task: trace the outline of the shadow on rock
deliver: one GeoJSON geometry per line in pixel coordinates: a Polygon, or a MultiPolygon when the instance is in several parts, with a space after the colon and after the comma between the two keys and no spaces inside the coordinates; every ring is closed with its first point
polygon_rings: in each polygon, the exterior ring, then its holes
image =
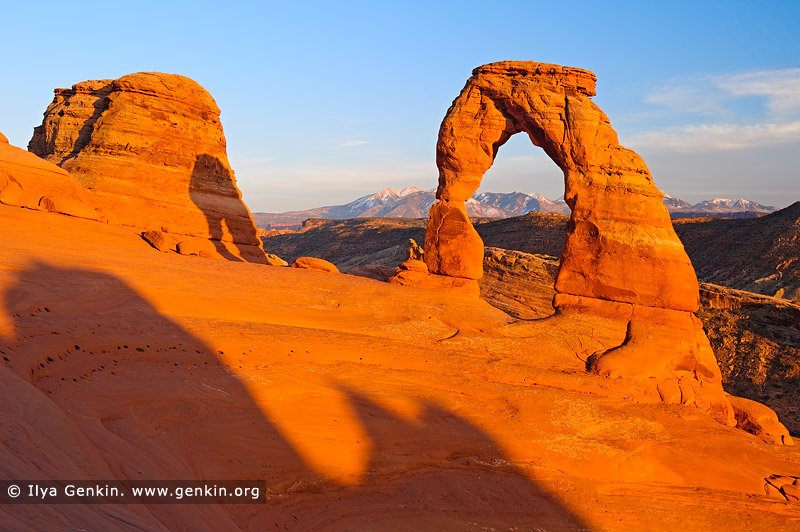
{"type": "Polygon", "coordinates": [[[189,190],[191,200],[205,215],[211,240],[222,257],[233,261],[264,262],[263,251],[259,254],[256,250],[260,243],[256,235],[255,226],[250,212],[242,200],[231,170],[216,157],[206,154],[198,156],[193,168],[189,190]],[[226,247],[225,241],[238,248],[240,258],[235,255],[226,247]]]}
{"type": "MultiPolygon", "coordinates": [[[[489,436],[467,421],[430,402],[420,420],[411,422],[400,419],[355,390],[343,389],[372,441],[372,454],[362,484],[343,487],[314,473],[270,420],[235,373],[222,362],[223,355],[172,320],[164,316],[122,280],[99,270],[63,268],[36,262],[18,273],[15,283],[1,288],[5,315],[0,323],[3,440],[0,446],[1,474],[9,479],[142,480],[210,480],[255,479],[266,480],[267,505],[38,505],[36,522],[40,530],[74,522],[91,529],[204,530],[349,530],[360,529],[465,530],[474,522],[483,526],[513,525],[583,531],[587,527],[506,458],[489,436]]],[[[29,530],[31,506],[3,505],[3,522],[29,530]]]]}

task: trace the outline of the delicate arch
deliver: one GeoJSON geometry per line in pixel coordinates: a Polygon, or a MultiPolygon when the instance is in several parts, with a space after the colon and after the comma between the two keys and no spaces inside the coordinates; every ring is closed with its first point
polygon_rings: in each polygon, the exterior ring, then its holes
{"type": "Polygon", "coordinates": [[[482,273],[482,242],[470,225],[462,204],[478,189],[483,175],[494,161],[498,148],[514,134],[524,132],[564,171],[565,199],[571,209],[562,261],[555,288],[559,294],[589,297],[644,306],[694,312],[698,307],[698,288],[695,272],[674,230],[660,193],[640,156],[621,145],[606,115],[589,98],[595,94],[595,74],[585,70],[533,62],[501,62],[478,67],[450,108],[441,125],[437,147],[437,165],[439,169],[438,203],[432,207],[426,242],[426,261],[432,274],[478,279],[482,273]]]}
{"type": "MultiPolygon", "coordinates": [[[[482,277],[483,243],[469,221],[464,202],[474,194],[502,144],[514,133],[524,132],[564,171],[565,199],[571,210],[553,304],[563,317],[574,313],[602,315],[608,327],[625,327],[625,340],[619,345],[590,354],[586,369],[607,376],[645,378],[644,388],[665,402],[694,405],[724,424],[736,425],[733,406],[722,388],[720,370],[700,320],[693,313],[699,305],[698,283],[693,267],[673,229],[668,212],[643,160],[634,152],[621,146],[607,117],[589,98],[595,94],[595,75],[589,71],[535,62],[501,62],[478,67],[450,108],[441,125],[437,147],[437,165],[439,169],[438,203],[431,207],[425,245],[425,261],[432,276],[427,285],[461,287],[477,293],[476,279],[482,277]]],[[[768,440],[792,444],[787,432],[770,410],[758,404],[755,410],[739,401],[737,415],[746,427],[768,440]],[[758,420],[773,419],[763,426],[758,420]]]]}

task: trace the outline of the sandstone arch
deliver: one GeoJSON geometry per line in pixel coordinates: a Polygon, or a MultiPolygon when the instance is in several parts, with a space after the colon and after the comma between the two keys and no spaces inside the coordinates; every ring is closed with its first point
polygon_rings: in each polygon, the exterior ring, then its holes
{"type": "MultiPolygon", "coordinates": [[[[448,112],[440,128],[436,162],[439,169],[438,206],[434,214],[457,218],[455,211],[478,189],[483,175],[493,162],[498,149],[513,134],[526,132],[533,143],[542,148],[564,172],[565,198],[572,211],[556,289],[559,293],[692,312],[698,308],[697,280],[691,263],[673,229],[660,192],[655,185],[643,160],[634,152],[620,145],[607,117],[589,98],[595,94],[595,75],[585,70],[531,62],[503,62],[478,67],[448,112]]],[[[446,246],[449,228],[447,224],[429,227],[426,259],[431,273],[476,279],[480,277],[482,255],[446,246]]]]}
{"type": "Polygon", "coordinates": [[[526,133],[564,172],[565,199],[572,211],[555,288],[554,307],[563,314],[575,311],[602,314],[628,323],[624,344],[591,356],[587,367],[602,375],[653,378],[663,401],[695,404],[726,424],[735,424],[732,408],[722,392],[720,371],[701,324],[693,313],[699,305],[698,286],[694,269],[672,227],[670,218],[644,161],[634,152],[621,146],[607,116],[590,100],[595,94],[596,75],[586,70],[536,62],[500,62],[477,67],[442,121],[437,147],[437,165],[439,169],[438,203],[431,207],[425,245],[425,261],[431,274],[464,280],[482,277],[483,244],[467,217],[464,203],[479,187],[483,174],[492,164],[499,148],[513,134],[526,133]]]}

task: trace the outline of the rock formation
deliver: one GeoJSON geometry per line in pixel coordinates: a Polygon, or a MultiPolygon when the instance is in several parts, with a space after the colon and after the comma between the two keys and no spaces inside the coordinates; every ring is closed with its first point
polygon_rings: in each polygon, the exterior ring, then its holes
{"type": "Polygon", "coordinates": [[[437,165],[439,169],[438,202],[431,208],[425,243],[425,260],[432,274],[473,281],[482,277],[483,243],[467,218],[463,203],[475,193],[501,146],[514,134],[524,132],[564,171],[565,199],[571,211],[553,305],[562,314],[591,313],[617,319],[628,329],[623,344],[594,354],[587,363],[588,370],[610,377],[654,378],[662,401],[695,405],[725,424],[735,425],[734,410],[722,391],[720,371],[699,319],[693,315],[699,304],[698,285],[694,269],[672,227],[667,210],[643,160],[636,153],[621,146],[607,116],[590,100],[595,94],[595,74],[585,70],[535,62],[500,62],[477,67],[441,123],[437,147],[437,165]]]}
{"type": "Polygon", "coordinates": [[[288,262],[283,259],[277,255],[270,253],[266,253],[266,263],[273,266],[289,266],[288,262]]]}
{"type": "Polygon", "coordinates": [[[65,171],[54,164],[47,162],[24,150],[10,145],[5,136],[0,133],[0,203],[13,206],[56,212],[82,218],[99,220],[104,216],[97,210],[96,199],[65,171]]]}
{"type": "Polygon", "coordinates": [[[697,314],[702,321],[721,369],[724,388],[729,393],[763,403],[776,412],[783,423],[792,434],[800,434],[800,411],[797,407],[800,402],[800,306],[785,300],[732,289],[707,283],[700,283],[701,307],[697,314]]]}
{"type": "Polygon", "coordinates": [[[543,318],[553,314],[552,300],[554,295],[554,283],[559,267],[558,257],[533,254],[487,246],[485,250],[484,265],[484,275],[480,280],[481,298],[510,315],[525,320],[543,318]]]}
{"type": "Polygon", "coordinates": [[[402,271],[413,271],[420,272],[425,274],[429,273],[428,268],[424,261],[424,249],[420,246],[417,243],[414,239],[409,239],[409,244],[406,255],[407,257],[405,261],[399,264],[398,268],[402,271]]]}
{"type": "Polygon", "coordinates": [[[340,273],[337,267],[333,264],[323,259],[312,257],[299,257],[291,264],[291,268],[308,269],[318,270],[330,273],[340,273]]]}
{"type": "MultiPolygon", "coordinates": [[[[263,530],[266,522],[286,530],[600,530],[661,532],[707,530],[789,531],[797,529],[800,446],[776,448],[686,409],[653,404],[625,404],[633,381],[584,374],[583,354],[593,349],[602,319],[584,314],[581,321],[536,320],[537,337],[507,337],[510,317],[486,304],[440,291],[400,288],[351,276],[253,267],[216,260],[189,260],[144,249],[142,240],[127,231],[86,220],[0,205],[0,423],[2,427],[0,475],[7,487],[13,479],[86,480],[263,479],[259,504],[90,504],[0,504],[0,528],[15,530],[59,530],[74,522],[89,530],[263,530]]],[[[754,412],[761,426],[770,419],[754,412]]]]}
{"type": "Polygon", "coordinates": [[[105,210],[113,213],[120,223],[144,231],[157,231],[170,234],[191,254],[209,254],[231,259],[264,262],[264,255],[251,214],[242,200],[226,155],[226,143],[219,117],[220,111],[210,94],[194,81],[182,76],[152,72],[131,74],[115,80],[93,80],[76,84],[70,89],[56,89],[54,100],[45,112],[42,125],[36,128],[28,147],[30,151],[62,167],[100,199],[105,210]]]}

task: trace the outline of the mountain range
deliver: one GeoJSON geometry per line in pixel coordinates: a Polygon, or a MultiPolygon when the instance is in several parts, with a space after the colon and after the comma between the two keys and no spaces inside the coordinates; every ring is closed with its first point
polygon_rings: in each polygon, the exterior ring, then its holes
{"type": "MultiPolygon", "coordinates": [[[[267,229],[297,229],[303,221],[311,218],[342,219],[375,217],[392,218],[425,218],[431,206],[436,201],[435,190],[423,190],[416,187],[408,187],[398,191],[387,188],[376,193],[364,196],[344,205],[326,206],[307,210],[278,213],[252,213],[258,226],[267,229]]],[[[475,195],[466,202],[467,213],[474,218],[505,218],[523,215],[532,212],[570,214],[570,209],[562,197],[551,200],[540,194],[529,194],[521,192],[502,193],[482,192],[475,195]]],[[[664,203],[673,217],[717,217],[722,216],[751,217],[775,211],[775,208],[744,199],[717,198],[700,202],[694,205],[664,192],[664,203]]]]}

